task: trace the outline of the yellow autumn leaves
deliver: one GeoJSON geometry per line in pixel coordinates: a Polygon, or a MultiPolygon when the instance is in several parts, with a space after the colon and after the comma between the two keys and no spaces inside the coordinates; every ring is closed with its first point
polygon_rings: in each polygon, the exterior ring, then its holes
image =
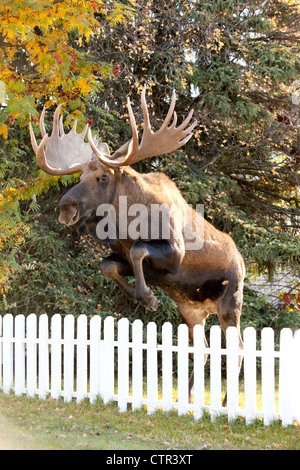
{"type": "Polygon", "coordinates": [[[0,136],[7,137],[6,119],[12,118],[22,125],[27,125],[29,113],[36,119],[37,115],[35,104],[36,100],[42,101],[49,100],[52,104],[63,100],[68,102],[73,101],[77,102],[81,111],[85,111],[83,101],[87,96],[101,85],[101,79],[108,77],[110,65],[96,63],[91,55],[87,57],[85,48],[81,49],[81,45],[88,42],[92,35],[100,33],[97,15],[101,14],[106,21],[113,26],[122,21],[132,14],[131,2],[126,7],[117,1],[107,2],[100,0],[54,0],[50,1],[40,0],[3,0],[0,9],[0,35],[1,39],[0,56],[0,78],[6,86],[7,106],[0,116],[0,136]]]}
{"type": "Polygon", "coordinates": [[[8,128],[6,124],[4,123],[3,122],[0,126],[0,135],[2,135],[4,139],[7,139],[8,135],[8,128]]]}
{"type": "MultiPolygon", "coordinates": [[[[16,160],[24,155],[24,144],[21,145],[22,151],[18,153],[16,149],[17,143],[10,145],[10,139],[16,139],[16,129],[12,124],[16,123],[22,126],[27,126],[30,115],[34,123],[38,120],[38,110],[44,105],[48,107],[65,101],[70,109],[70,120],[78,118],[78,128],[86,122],[85,102],[91,93],[95,92],[103,80],[113,75],[110,64],[96,62],[87,47],[92,36],[101,34],[99,17],[112,27],[132,15],[133,1],[126,2],[126,6],[118,1],[90,0],[2,0],[0,7],[0,139],[6,150],[1,155],[6,156],[8,169],[10,164],[8,155],[16,153],[16,160]]],[[[10,174],[3,162],[1,169],[0,218],[0,292],[8,288],[8,277],[16,268],[15,254],[27,238],[29,227],[21,211],[20,201],[34,201],[36,196],[57,183],[58,177],[41,174],[35,179],[22,181],[20,177],[3,180],[10,174]]],[[[28,203],[26,210],[30,211],[31,204],[28,203]]]]}

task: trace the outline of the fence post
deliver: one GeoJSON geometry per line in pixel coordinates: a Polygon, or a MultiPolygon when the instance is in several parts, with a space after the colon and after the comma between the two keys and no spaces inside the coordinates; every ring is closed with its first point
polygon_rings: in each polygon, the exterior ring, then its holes
{"type": "Polygon", "coordinates": [[[273,421],[275,408],[275,393],[274,386],[275,388],[274,371],[274,332],[272,328],[263,328],[261,338],[262,366],[262,407],[264,419],[264,424],[267,426],[273,421]]]}
{"type": "Polygon", "coordinates": [[[87,393],[87,316],[83,314],[78,317],[77,322],[77,374],[76,378],[77,390],[77,404],[86,397],[87,393]]]}
{"type": "Polygon", "coordinates": [[[51,319],[51,394],[52,398],[56,399],[61,395],[62,381],[62,371],[61,340],[61,314],[55,314],[51,319]]]}
{"type": "Polygon", "coordinates": [[[142,404],[143,390],[143,324],[141,320],[135,320],[132,325],[132,408],[133,410],[141,408],[142,404]]]}
{"type": "Polygon", "coordinates": [[[64,321],[64,367],[63,371],[64,377],[64,402],[70,402],[73,396],[74,376],[74,316],[70,314],[65,316],[64,321]]]}
{"type": "Polygon", "coordinates": [[[173,367],[172,354],[172,323],[167,322],[162,325],[162,403],[163,411],[170,411],[172,408],[172,397],[173,393],[172,374],[173,367]]]}
{"type": "Polygon", "coordinates": [[[99,394],[99,379],[100,357],[100,342],[101,320],[101,316],[95,315],[90,322],[90,402],[94,403],[96,399],[99,394]]]}
{"type": "Polygon", "coordinates": [[[36,392],[37,384],[37,318],[35,314],[30,314],[27,318],[26,322],[27,330],[27,366],[26,370],[27,380],[27,395],[30,397],[34,397],[36,392]]]}
{"type": "Polygon", "coordinates": [[[38,363],[39,367],[38,371],[38,380],[39,384],[38,388],[39,392],[39,398],[45,399],[47,394],[49,391],[49,364],[48,341],[48,317],[46,314],[42,314],[39,318],[39,346],[38,363]]]}
{"type": "Polygon", "coordinates": [[[214,421],[217,416],[221,413],[221,352],[221,328],[217,325],[213,325],[210,330],[210,384],[211,406],[211,420],[214,421]]]}
{"type": "Polygon", "coordinates": [[[189,366],[188,343],[188,327],[184,324],[180,324],[178,328],[178,415],[188,414],[188,403],[189,399],[188,392],[189,370],[189,366]]]}
{"type": "Polygon", "coordinates": [[[194,419],[196,420],[200,419],[203,415],[204,409],[204,400],[205,378],[204,372],[205,362],[205,336],[204,327],[201,325],[195,325],[194,330],[194,419]]]}
{"type": "Polygon", "coordinates": [[[147,326],[147,414],[152,414],[156,411],[158,394],[157,369],[157,326],[155,322],[150,322],[147,326]]]}
{"type": "Polygon", "coordinates": [[[127,318],[123,318],[118,321],[118,407],[120,412],[127,411],[127,406],[129,391],[129,322],[127,318]]]}
{"type": "Polygon", "coordinates": [[[244,376],[245,398],[245,414],[246,424],[251,424],[256,418],[256,332],[253,327],[249,327],[244,330],[244,376]]]}
{"type": "Polygon", "coordinates": [[[15,394],[18,396],[22,395],[25,387],[25,319],[24,315],[17,315],[15,318],[15,394]]]}
{"type": "Polygon", "coordinates": [[[226,329],[227,365],[227,399],[228,417],[228,421],[233,421],[238,417],[239,399],[239,376],[238,357],[239,347],[238,332],[236,327],[231,326],[226,329]]]}

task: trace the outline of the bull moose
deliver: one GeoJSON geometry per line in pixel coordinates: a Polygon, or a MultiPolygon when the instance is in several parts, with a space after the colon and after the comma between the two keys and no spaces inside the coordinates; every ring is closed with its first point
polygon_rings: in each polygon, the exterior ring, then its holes
{"type": "MultiPolygon", "coordinates": [[[[159,286],[177,303],[180,313],[189,330],[190,341],[193,341],[193,327],[197,324],[203,325],[210,314],[217,314],[224,334],[228,326],[239,326],[243,298],[244,262],[231,236],[218,230],[202,217],[201,221],[200,248],[187,250],[186,222],[183,216],[187,204],[175,184],[162,172],[140,174],[129,166],[144,159],[169,153],[181,147],[192,137],[197,121],[191,122],[193,111],[189,113],[185,120],[176,128],[177,118],[175,107],[176,96],[174,91],[166,118],[157,133],[152,131],[145,97],[146,86],[141,96],[144,126],[142,138],[140,143],[135,119],[129,98],[127,104],[133,137],[111,155],[107,144],[95,142],[88,124],[81,133],[76,133],[76,120],[71,131],[65,135],[62,119],[59,115],[63,104],[59,104],[54,114],[52,135],[48,136],[44,125],[45,107],[41,114],[40,125],[42,140],[38,146],[30,123],[30,136],[39,167],[45,172],[52,175],[65,175],[81,172],[80,182],[71,188],[61,199],[59,221],[67,226],[84,225],[89,234],[97,238],[97,226],[104,216],[99,214],[98,209],[104,204],[112,206],[116,215],[114,236],[106,239],[113,253],[101,262],[101,269],[104,275],[113,280],[130,298],[138,301],[147,309],[154,312],[158,306],[158,300],[146,284],[159,286]],[[150,208],[153,204],[168,207],[168,219],[169,237],[163,238],[161,227],[153,237],[149,231],[142,237],[120,236],[120,220],[124,220],[120,200],[126,196],[129,207],[138,203],[149,209],[146,218],[152,222],[150,208]],[[135,286],[130,285],[124,277],[134,275],[135,286]],[[88,143],[84,140],[88,132],[88,143]]],[[[240,349],[244,345],[239,333],[240,349]]],[[[195,228],[195,219],[190,225],[195,228]]],[[[193,382],[191,378],[190,389],[193,382]]]]}

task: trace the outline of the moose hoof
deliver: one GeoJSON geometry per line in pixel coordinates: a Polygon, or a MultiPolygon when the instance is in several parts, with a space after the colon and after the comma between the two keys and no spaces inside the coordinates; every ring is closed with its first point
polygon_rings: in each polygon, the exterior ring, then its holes
{"type": "Polygon", "coordinates": [[[156,311],[158,307],[159,302],[151,290],[147,290],[149,291],[144,295],[142,299],[139,299],[139,302],[147,309],[152,311],[156,311]]]}

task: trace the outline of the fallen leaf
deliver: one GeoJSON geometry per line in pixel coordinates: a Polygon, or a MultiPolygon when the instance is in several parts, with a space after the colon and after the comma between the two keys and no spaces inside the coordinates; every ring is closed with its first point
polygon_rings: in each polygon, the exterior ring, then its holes
{"type": "Polygon", "coordinates": [[[72,431],[78,428],[79,426],[76,424],[74,424],[70,429],[70,431],[72,431]]]}

